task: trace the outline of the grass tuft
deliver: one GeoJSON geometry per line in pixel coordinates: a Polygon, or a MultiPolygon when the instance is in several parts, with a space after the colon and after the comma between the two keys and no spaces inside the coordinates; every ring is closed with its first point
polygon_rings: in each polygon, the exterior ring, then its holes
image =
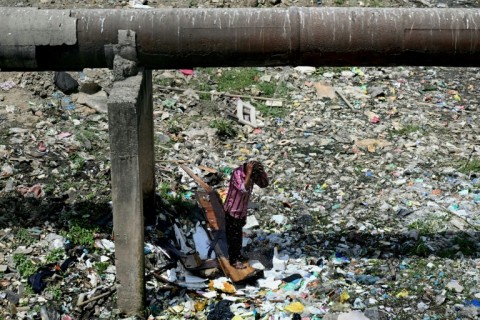
{"type": "Polygon", "coordinates": [[[18,230],[15,236],[17,241],[27,246],[33,244],[36,240],[29,232],[27,229],[23,228],[22,228],[18,230]]]}
{"type": "Polygon", "coordinates": [[[459,171],[465,174],[475,173],[479,173],[480,171],[480,159],[473,159],[469,161],[468,161],[460,167],[459,171]]]}
{"type": "Polygon", "coordinates": [[[421,127],[419,125],[415,125],[411,124],[409,125],[407,125],[401,129],[397,130],[394,131],[394,133],[398,135],[407,136],[412,133],[421,131],[421,127]]]}
{"type": "Polygon", "coordinates": [[[24,254],[17,253],[19,254],[13,254],[13,259],[15,263],[16,267],[22,278],[27,277],[28,277],[36,272],[37,268],[37,267],[30,258],[29,258],[24,254]]]}
{"type": "Polygon", "coordinates": [[[97,262],[94,264],[94,268],[95,270],[100,276],[104,274],[110,264],[109,262],[97,262]]]}
{"type": "Polygon", "coordinates": [[[217,129],[216,135],[221,139],[234,138],[237,134],[237,130],[235,129],[232,121],[220,119],[215,119],[210,123],[210,127],[213,128],[217,129]]]}
{"type": "Polygon", "coordinates": [[[94,244],[94,235],[98,230],[95,228],[88,228],[82,227],[78,225],[72,225],[68,232],[61,232],[62,236],[63,236],[71,241],[76,244],[84,246],[88,248],[93,248],[94,244]]]}
{"type": "Polygon", "coordinates": [[[66,251],[62,248],[56,248],[58,249],[54,249],[47,254],[46,259],[46,263],[55,263],[60,261],[63,260],[65,252],[66,251]]]}

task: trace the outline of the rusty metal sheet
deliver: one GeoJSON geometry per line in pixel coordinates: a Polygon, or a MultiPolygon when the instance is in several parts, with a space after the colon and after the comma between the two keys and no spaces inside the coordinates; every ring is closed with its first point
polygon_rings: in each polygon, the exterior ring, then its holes
{"type": "MultiPolygon", "coordinates": [[[[257,270],[253,269],[247,261],[244,269],[237,269],[229,263],[227,251],[227,244],[224,238],[220,238],[217,244],[215,244],[214,249],[217,256],[217,259],[224,274],[228,277],[235,283],[243,281],[256,275],[257,270]]],[[[219,197],[214,190],[210,192],[197,192],[197,199],[199,204],[204,210],[211,229],[210,234],[213,235],[221,230],[221,224],[225,222],[217,221],[220,216],[223,220],[225,213],[223,207],[218,205],[219,197]],[[216,225],[218,229],[214,229],[216,225]]]]}
{"type": "Polygon", "coordinates": [[[210,227],[209,230],[210,237],[213,239],[212,244],[221,268],[225,275],[231,278],[233,282],[239,282],[255,275],[257,271],[247,263],[245,263],[245,269],[237,269],[230,264],[228,258],[228,245],[226,240],[225,227],[225,212],[220,197],[216,191],[214,190],[199,177],[192,172],[188,167],[181,165],[180,167],[193,179],[206,190],[205,192],[199,191],[196,195],[198,204],[204,211],[210,227]]]}

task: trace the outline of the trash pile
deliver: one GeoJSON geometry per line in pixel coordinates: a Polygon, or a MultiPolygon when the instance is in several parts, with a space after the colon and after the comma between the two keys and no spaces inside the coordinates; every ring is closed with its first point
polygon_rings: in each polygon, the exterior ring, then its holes
{"type": "MultiPolygon", "coordinates": [[[[371,68],[319,68],[303,66],[279,68],[234,68],[154,71],[154,104],[157,194],[156,223],[145,227],[146,319],[475,319],[480,316],[480,180],[479,113],[480,71],[476,68],[391,67],[371,68]],[[185,165],[224,198],[230,175],[235,167],[252,158],[263,163],[271,181],[267,189],[255,188],[243,237],[243,249],[256,273],[238,283],[226,276],[212,251],[209,225],[197,196],[204,190],[180,166],[185,165]]],[[[0,73],[0,319],[122,319],[115,301],[115,240],[112,236],[110,196],[110,173],[106,103],[113,79],[109,70],[85,70],[67,73],[0,73]]],[[[128,7],[155,6],[154,2],[126,1],[116,5],[128,7]]]]}
{"type": "MultiPolygon", "coordinates": [[[[385,319],[415,315],[417,319],[474,318],[479,314],[479,176],[477,80],[480,76],[476,69],[462,69],[471,82],[444,75],[453,71],[447,68],[322,68],[254,68],[264,83],[275,82],[282,95],[266,97],[256,91],[261,85],[254,80],[237,94],[216,91],[222,81],[217,72],[246,72],[234,69],[214,72],[176,70],[155,72],[155,128],[158,188],[157,223],[146,228],[147,315],[151,319],[220,318],[251,319],[385,319]],[[233,168],[252,158],[264,163],[272,185],[267,189],[256,188],[244,232],[244,251],[256,273],[238,284],[223,275],[214,255],[208,257],[209,239],[205,216],[195,198],[202,188],[178,166],[183,162],[222,196],[233,168]],[[212,91],[194,89],[195,83],[206,82],[210,77],[212,91]]],[[[7,129],[8,139],[2,147],[2,202],[13,201],[17,207],[1,215],[11,220],[19,210],[22,223],[2,230],[0,265],[4,317],[42,315],[47,318],[114,318],[119,316],[112,300],[115,294],[114,241],[111,237],[111,207],[84,207],[108,197],[108,154],[97,150],[108,145],[106,117],[97,110],[77,114],[78,98],[54,91],[66,103],[53,104],[56,98],[46,98],[47,103],[31,102],[28,107],[40,118],[30,126],[17,125],[7,129]],[[35,227],[25,228],[35,220],[25,220],[35,205],[49,204],[35,227]],[[99,233],[71,223],[84,218],[110,232],[99,233]],[[87,130],[95,133],[95,139],[84,140],[87,130]],[[70,131],[60,129],[70,123],[70,131]]],[[[11,122],[19,113],[15,106],[1,109],[11,122]]]]}
{"type": "MultiPolygon", "coordinates": [[[[157,98],[162,107],[155,112],[168,133],[173,122],[176,128],[168,141],[174,145],[172,152],[165,151],[163,157],[192,162],[191,155],[195,164],[217,168],[227,176],[236,165],[251,158],[265,162],[273,182],[268,190],[256,189],[250,217],[254,222],[244,229],[244,245],[253,265],[265,274],[252,283],[237,285],[235,294],[216,289],[217,299],[226,303],[209,306],[214,311],[228,303],[236,319],[267,318],[290,319],[294,317],[326,319],[384,319],[417,315],[417,319],[472,318],[478,316],[480,262],[478,252],[479,226],[479,172],[477,167],[479,154],[476,122],[479,99],[471,95],[480,89],[474,82],[480,77],[477,69],[465,69],[473,83],[444,75],[453,71],[447,68],[349,68],[323,71],[310,67],[275,69],[258,68],[261,78],[276,82],[277,88],[285,82],[292,100],[285,105],[284,97],[267,99],[264,104],[257,102],[253,85],[239,94],[240,98],[220,94],[214,89],[208,93],[211,100],[223,104],[217,109],[191,107],[198,98],[192,92],[177,90],[183,83],[183,73],[164,73],[156,77],[159,82],[169,81],[175,87],[157,98]],[[216,131],[212,133],[207,114],[221,113],[233,122],[238,135],[206,149],[206,142],[225,128],[213,126],[216,131]],[[266,117],[259,109],[269,112],[286,111],[280,116],[266,117]],[[253,102],[239,113],[249,93],[253,102]],[[262,126],[251,125],[250,120],[262,118],[262,126]],[[258,261],[254,255],[260,251],[264,253],[258,261]],[[190,116],[199,120],[190,123],[190,116]]],[[[196,295],[186,295],[181,302],[175,301],[168,317],[202,316],[193,301],[201,299],[203,291],[197,290],[196,295]]],[[[196,187],[183,175],[181,182],[186,191],[196,187]]],[[[167,170],[176,170],[176,164],[166,164],[167,170]]]]}

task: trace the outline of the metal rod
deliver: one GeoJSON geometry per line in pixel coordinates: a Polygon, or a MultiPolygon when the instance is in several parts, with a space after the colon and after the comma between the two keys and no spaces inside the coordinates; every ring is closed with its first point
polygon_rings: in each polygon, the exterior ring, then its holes
{"type": "Polygon", "coordinates": [[[480,9],[362,8],[291,8],[286,9],[175,9],[127,10],[123,9],[103,10],[74,9],[70,10],[40,10],[32,8],[0,8],[0,70],[77,70],[86,67],[111,67],[117,47],[119,30],[133,30],[136,34],[136,41],[133,49],[140,64],[151,69],[227,66],[270,66],[293,65],[325,66],[372,65],[423,65],[480,66],[480,9]]]}

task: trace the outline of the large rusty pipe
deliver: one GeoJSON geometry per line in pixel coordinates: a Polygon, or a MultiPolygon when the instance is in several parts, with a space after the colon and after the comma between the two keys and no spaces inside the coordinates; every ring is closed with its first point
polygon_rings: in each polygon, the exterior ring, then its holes
{"type": "Polygon", "coordinates": [[[425,65],[480,66],[480,9],[362,8],[292,8],[285,9],[208,9],[90,10],[86,9],[62,10],[41,10],[30,8],[0,8],[0,70],[77,70],[86,67],[111,67],[113,58],[110,45],[118,44],[118,30],[131,30],[136,32],[135,49],[139,63],[148,68],[158,69],[188,67],[309,65],[314,66],[338,65],[425,65]]]}

